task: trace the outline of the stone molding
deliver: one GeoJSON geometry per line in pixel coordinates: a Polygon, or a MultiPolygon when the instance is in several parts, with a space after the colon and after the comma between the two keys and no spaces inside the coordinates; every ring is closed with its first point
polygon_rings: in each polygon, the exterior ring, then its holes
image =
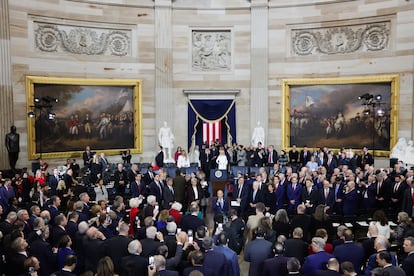
{"type": "Polygon", "coordinates": [[[104,27],[89,26],[80,22],[76,22],[79,24],[67,24],[47,22],[33,20],[33,34],[34,46],[37,51],[51,53],[66,53],[82,55],[126,56],[133,56],[132,51],[133,47],[132,45],[133,29],[122,29],[118,27],[108,28],[108,24],[104,27]]]}
{"type": "Polygon", "coordinates": [[[391,41],[391,20],[385,20],[381,21],[358,24],[343,25],[324,27],[314,27],[306,28],[303,24],[301,28],[291,28],[290,49],[291,56],[325,55],[340,54],[345,54],[359,52],[370,52],[385,51],[390,49],[391,41]]]}

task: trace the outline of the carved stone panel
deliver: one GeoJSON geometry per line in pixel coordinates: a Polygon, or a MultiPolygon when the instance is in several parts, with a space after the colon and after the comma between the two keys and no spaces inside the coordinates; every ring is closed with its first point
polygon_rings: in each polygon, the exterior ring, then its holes
{"type": "Polygon", "coordinates": [[[232,71],[232,49],[231,30],[192,30],[191,36],[192,70],[195,71],[232,71]]]}
{"type": "Polygon", "coordinates": [[[391,21],[384,21],[382,22],[339,26],[315,28],[302,28],[292,29],[291,34],[291,54],[294,56],[319,55],[344,54],[358,52],[367,52],[388,50],[390,43],[391,21]]]}
{"type": "Polygon", "coordinates": [[[43,52],[70,53],[72,54],[91,55],[125,56],[131,56],[131,42],[132,30],[126,30],[103,28],[84,26],[78,26],[39,22],[34,22],[34,43],[36,50],[43,52]]]}

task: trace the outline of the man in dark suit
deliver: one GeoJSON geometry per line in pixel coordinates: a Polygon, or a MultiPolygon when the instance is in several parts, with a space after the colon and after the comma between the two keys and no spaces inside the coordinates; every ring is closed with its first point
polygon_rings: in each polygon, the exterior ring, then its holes
{"type": "Polygon", "coordinates": [[[319,188],[319,204],[322,204],[330,207],[327,211],[332,210],[335,202],[335,195],[333,189],[329,186],[331,186],[330,182],[328,180],[324,180],[323,182],[323,186],[320,190],[319,188]]]}
{"type": "Polygon", "coordinates": [[[76,233],[78,230],[78,225],[79,213],[75,211],[69,215],[69,219],[65,227],[66,233],[71,237],[72,241],[72,243],[75,239],[76,233]]]}
{"type": "Polygon", "coordinates": [[[411,178],[407,178],[406,183],[407,183],[407,187],[404,192],[403,194],[402,201],[402,206],[401,210],[405,212],[411,217],[413,217],[414,213],[414,199],[413,201],[414,195],[414,182],[412,178],[410,177],[411,178]]]}
{"type": "Polygon", "coordinates": [[[309,150],[307,146],[305,145],[300,153],[299,158],[299,163],[303,166],[305,166],[306,165],[308,161],[310,161],[312,154],[309,150]]]}
{"type": "Polygon", "coordinates": [[[150,266],[150,270],[155,269],[158,273],[161,276],[178,276],[179,274],[177,271],[169,270],[166,269],[167,265],[167,261],[164,256],[160,255],[155,255],[154,258],[154,262],[153,266],[150,266]]]}
{"type": "Polygon", "coordinates": [[[164,154],[163,149],[161,145],[158,145],[158,152],[155,158],[155,162],[158,167],[161,168],[163,167],[164,163],[164,154]]]}
{"type": "Polygon", "coordinates": [[[186,185],[186,181],[184,177],[183,175],[182,177],[181,170],[179,169],[176,170],[176,175],[173,179],[173,184],[175,195],[175,200],[182,204],[184,206],[185,197],[186,185]]]}
{"type": "Polygon", "coordinates": [[[270,258],[264,261],[263,270],[263,275],[268,276],[283,276],[287,274],[288,273],[287,268],[287,262],[289,258],[290,257],[287,257],[283,256],[284,250],[283,244],[279,243],[275,243],[273,250],[274,254],[275,254],[273,258],[270,258]]]}
{"type": "Polygon", "coordinates": [[[129,227],[127,223],[121,222],[118,227],[118,235],[105,240],[104,245],[105,255],[110,257],[114,264],[114,268],[115,272],[119,274],[121,272],[121,268],[120,264],[123,257],[128,256],[128,246],[132,239],[128,235],[129,227]]]}
{"type": "Polygon", "coordinates": [[[366,164],[370,165],[370,166],[374,164],[374,159],[371,153],[370,154],[367,147],[363,147],[363,152],[361,157],[361,167],[365,167],[366,164]]]}
{"type": "Polygon", "coordinates": [[[205,255],[204,264],[205,266],[210,268],[214,268],[214,276],[228,275],[228,268],[226,259],[225,255],[221,252],[216,251],[213,246],[214,246],[214,242],[212,238],[210,237],[205,237],[203,240],[203,246],[205,249],[205,255]]]}
{"type": "Polygon", "coordinates": [[[230,225],[229,228],[232,228],[234,233],[235,233],[235,237],[236,241],[239,246],[235,252],[239,255],[244,245],[244,237],[245,223],[243,219],[238,217],[238,214],[236,209],[230,209],[229,214],[230,221],[230,225]]]}
{"type": "Polygon", "coordinates": [[[169,177],[166,180],[166,184],[163,189],[163,208],[169,210],[174,202],[175,202],[175,193],[173,185],[173,179],[169,177]]]}
{"type": "Polygon", "coordinates": [[[6,268],[5,275],[15,276],[19,276],[20,274],[24,273],[24,263],[28,256],[27,252],[26,252],[28,245],[26,241],[22,237],[18,237],[13,241],[11,245],[11,249],[14,251],[9,254],[11,255],[6,255],[6,261],[7,263],[6,268]]]}
{"type": "Polygon", "coordinates": [[[327,160],[325,166],[325,167],[327,170],[327,175],[328,179],[333,174],[334,170],[334,169],[338,167],[337,165],[337,161],[335,160],[332,152],[329,152],[328,155],[327,160]]]}
{"type": "Polygon", "coordinates": [[[57,167],[53,170],[53,174],[48,177],[48,182],[50,187],[50,191],[49,191],[51,195],[56,195],[56,191],[60,178],[57,167]]]}
{"type": "Polygon", "coordinates": [[[72,272],[75,270],[77,263],[77,257],[74,255],[68,255],[65,260],[64,262],[64,266],[60,271],[56,272],[56,276],[76,276],[76,274],[72,272]]]}
{"type": "Polygon", "coordinates": [[[237,181],[237,183],[238,184],[234,185],[232,196],[233,194],[233,199],[239,203],[241,205],[236,209],[238,210],[238,214],[243,217],[248,207],[249,195],[249,188],[245,183],[245,181],[244,176],[240,176],[237,181]]]}
{"type": "Polygon", "coordinates": [[[287,266],[288,276],[303,276],[303,274],[299,271],[301,267],[300,262],[294,257],[290,257],[287,262],[287,266]]]}
{"type": "Polygon", "coordinates": [[[56,256],[57,250],[53,249],[51,245],[46,241],[49,237],[49,229],[50,228],[46,227],[41,234],[41,238],[36,240],[32,242],[30,249],[30,255],[35,256],[39,261],[41,265],[39,271],[39,275],[49,275],[56,271],[57,258],[56,256]]]}
{"type": "Polygon", "coordinates": [[[90,227],[86,232],[86,236],[83,240],[83,252],[85,252],[84,259],[85,271],[90,270],[96,273],[96,271],[99,260],[105,256],[104,243],[105,236],[98,229],[94,227],[90,227]],[[94,252],[94,254],[89,254],[90,252],[94,252]]]}
{"type": "Polygon", "coordinates": [[[272,249],[272,243],[264,239],[265,230],[260,227],[256,229],[256,239],[253,240],[247,243],[244,254],[244,260],[250,263],[249,272],[249,276],[258,276],[263,275],[263,266],[264,262],[267,258],[271,257],[272,249]]]}
{"type": "Polygon", "coordinates": [[[352,230],[348,229],[344,231],[344,244],[335,247],[333,254],[338,260],[341,263],[345,261],[350,261],[356,269],[358,274],[361,272],[360,269],[364,262],[365,264],[365,257],[364,259],[365,253],[363,247],[359,245],[354,242],[354,238],[352,230]]]}
{"type": "Polygon", "coordinates": [[[159,246],[164,244],[164,240],[163,235],[161,232],[157,232],[157,231],[156,227],[152,226],[146,228],[146,238],[141,240],[142,247],[142,251],[141,256],[147,258],[150,256],[154,256],[159,246]]]}
{"type": "Polygon", "coordinates": [[[149,186],[150,190],[150,194],[155,196],[156,198],[156,200],[159,206],[162,206],[162,202],[163,190],[164,187],[160,179],[160,175],[155,173],[153,181],[151,182],[149,186]]]}
{"type": "Polygon", "coordinates": [[[228,199],[224,198],[224,194],[223,190],[219,189],[218,191],[217,189],[217,197],[214,198],[212,204],[212,208],[214,212],[214,215],[222,214],[227,216],[230,207],[230,203],[228,199]]]}
{"type": "Polygon", "coordinates": [[[150,184],[154,179],[154,173],[153,166],[149,165],[147,169],[147,171],[143,176],[143,180],[146,186],[148,187],[150,184]]]}
{"type": "Polygon", "coordinates": [[[195,233],[198,227],[201,226],[205,226],[205,221],[199,218],[198,217],[199,208],[197,204],[194,204],[190,206],[190,214],[184,215],[181,219],[180,224],[183,230],[184,231],[188,232],[188,230],[192,230],[194,234],[195,233]]]}
{"type": "Polygon", "coordinates": [[[123,257],[120,261],[121,275],[125,275],[136,276],[143,275],[147,270],[148,262],[148,258],[145,258],[140,255],[142,251],[142,246],[139,240],[133,240],[129,242],[127,249],[129,254],[129,255],[123,257]]]}
{"type": "MultiPolygon", "coordinates": [[[[396,211],[401,210],[404,192],[406,190],[407,186],[407,185],[404,180],[404,177],[400,175],[396,175],[395,178],[390,195],[391,200],[390,205],[391,209],[396,211]]],[[[413,213],[411,212],[407,214],[411,215],[413,213]]]]}
{"type": "Polygon", "coordinates": [[[311,179],[306,179],[305,181],[305,185],[302,190],[301,193],[301,202],[305,204],[306,208],[306,213],[311,214],[313,214],[316,207],[318,203],[319,198],[319,194],[317,189],[314,185],[311,179]]]}
{"type": "Polygon", "coordinates": [[[294,144],[293,143],[292,148],[289,152],[289,162],[292,166],[292,168],[295,172],[296,171],[300,160],[299,159],[299,153],[296,148],[296,145],[294,144]]]}
{"type": "Polygon", "coordinates": [[[135,175],[134,179],[131,183],[130,186],[132,197],[138,197],[141,195],[145,197],[147,196],[146,193],[146,189],[144,181],[142,179],[142,175],[139,173],[135,175]]]}
{"type": "Polygon", "coordinates": [[[51,230],[50,237],[50,242],[52,246],[57,248],[61,237],[67,234],[65,228],[67,224],[67,220],[65,215],[61,214],[57,216],[56,216],[54,221],[56,222],[51,230]]]}
{"type": "Polygon", "coordinates": [[[403,260],[402,265],[402,269],[405,271],[406,275],[414,275],[414,238],[412,237],[408,237],[404,239],[403,248],[404,248],[404,252],[408,254],[406,258],[403,260]]]}
{"type": "Polygon", "coordinates": [[[376,258],[377,264],[385,270],[383,271],[387,271],[389,276],[406,276],[406,273],[400,267],[392,265],[392,256],[389,252],[385,251],[381,251],[383,252],[378,253],[376,258]]]}
{"type": "Polygon", "coordinates": [[[97,153],[91,151],[90,146],[86,146],[85,150],[82,155],[82,158],[84,162],[84,166],[88,168],[91,164],[93,160],[93,156],[97,153]]]}
{"type": "Polygon", "coordinates": [[[302,186],[299,184],[296,175],[291,178],[292,183],[291,184],[287,186],[287,194],[289,210],[290,214],[295,212],[297,207],[301,202],[302,186]]]}
{"type": "Polygon", "coordinates": [[[310,232],[311,216],[306,214],[305,215],[306,208],[303,204],[299,204],[297,208],[297,214],[292,217],[291,222],[291,229],[296,229],[294,228],[300,227],[303,231],[303,233],[306,233],[302,239],[305,241],[309,241],[310,239],[310,232]]]}
{"type": "Polygon", "coordinates": [[[273,145],[269,145],[266,154],[266,166],[270,167],[274,167],[272,166],[277,163],[278,157],[277,151],[275,150],[273,145]]]}
{"type": "Polygon", "coordinates": [[[341,275],[343,274],[339,273],[340,265],[337,259],[333,258],[330,258],[327,263],[327,269],[325,270],[318,270],[313,274],[316,276],[343,276],[341,275]]]}
{"type": "Polygon", "coordinates": [[[205,276],[214,276],[214,268],[209,268],[206,266],[204,266],[204,260],[205,254],[201,251],[193,251],[190,255],[190,259],[192,266],[185,268],[183,272],[183,276],[189,276],[192,271],[199,271],[205,276]]]}
{"type": "Polygon", "coordinates": [[[325,243],[324,239],[317,237],[313,237],[312,240],[311,244],[312,250],[317,253],[311,255],[307,257],[302,268],[302,272],[307,276],[314,276],[317,270],[322,270],[326,269],[326,263],[327,265],[329,259],[334,257],[334,256],[324,251],[325,243]]]}
{"type": "Polygon", "coordinates": [[[120,163],[117,165],[117,169],[114,174],[114,186],[116,189],[117,194],[122,195],[124,195],[125,191],[125,188],[127,184],[128,180],[127,176],[127,172],[125,171],[122,163],[120,163]]]}
{"type": "MultiPolygon", "coordinates": [[[[388,252],[390,245],[387,238],[383,236],[378,236],[375,240],[374,245],[375,250],[376,248],[376,252],[371,255],[368,259],[368,260],[365,271],[365,275],[371,275],[371,271],[376,268],[379,264],[377,258],[378,254],[382,252],[388,252]]],[[[392,265],[396,266],[397,264],[397,259],[395,255],[391,254],[391,259],[392,265]]]]}
{"type": "Polygon", "coordinates": [[[389,202],[389,193],[391,190],[391,186],[392,184],[390,179],[385,172],[381,171],[377,176],[376,191],[376,197],[375,195],[376,203],[376,208],[385,210],[388,208],[389,202]]]}
{"type": "Polygon", "coordinates": [[[308,244],[304,241],[303,240],[303,231],[300,227],[296,227],[293,231],[292,238],[286,240],[284,246],[285,252],[284,250],[284,255],[287,257],[294,257],[299,260],[300,263],[303,264],[306,256],[308,255],[308,244]]]}

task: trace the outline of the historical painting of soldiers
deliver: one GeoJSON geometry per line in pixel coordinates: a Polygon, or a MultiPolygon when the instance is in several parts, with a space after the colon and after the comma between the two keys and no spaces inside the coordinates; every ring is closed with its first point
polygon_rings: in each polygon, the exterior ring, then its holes
{"type": "Polygon", "coordinates": [[[315,148],[326,146],[330,148],[338,149],[344,147],[348,149],[360,149],[365,146],[373,150],[376,155],[387,155],[395,143],[398,119],[396,105],[398,94],[398,76],[374,76],[376,77],[293,80],[283,80],[285,114],[284,141],[284,147],[290,147],[294,144],[300,147],[305,146],[315,148]]]}
{"type": "Polygon", "coordinates": [[[141,151],[141,134],[140,81],[134,80],[97,80],[31,77],[27,77],[27,98],[28,112],[33,115],[28,118],[29,157],[36,158],[41,152],[43,157],[65,157],[79,154],[88,145],[95,150],[101,150],[111,154],[118,154],[123,150],[130,149],[133,153],[141,151]]]}

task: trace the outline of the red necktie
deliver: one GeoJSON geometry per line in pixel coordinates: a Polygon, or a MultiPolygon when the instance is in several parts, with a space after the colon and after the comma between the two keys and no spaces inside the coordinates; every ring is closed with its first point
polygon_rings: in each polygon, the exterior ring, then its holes
{"type": "Polygon", "coordinates": [[[272,160],[272,152],[270,152],[269,159],[269,163],[273,164],[271,163],[273,163],[272,160]]]}

